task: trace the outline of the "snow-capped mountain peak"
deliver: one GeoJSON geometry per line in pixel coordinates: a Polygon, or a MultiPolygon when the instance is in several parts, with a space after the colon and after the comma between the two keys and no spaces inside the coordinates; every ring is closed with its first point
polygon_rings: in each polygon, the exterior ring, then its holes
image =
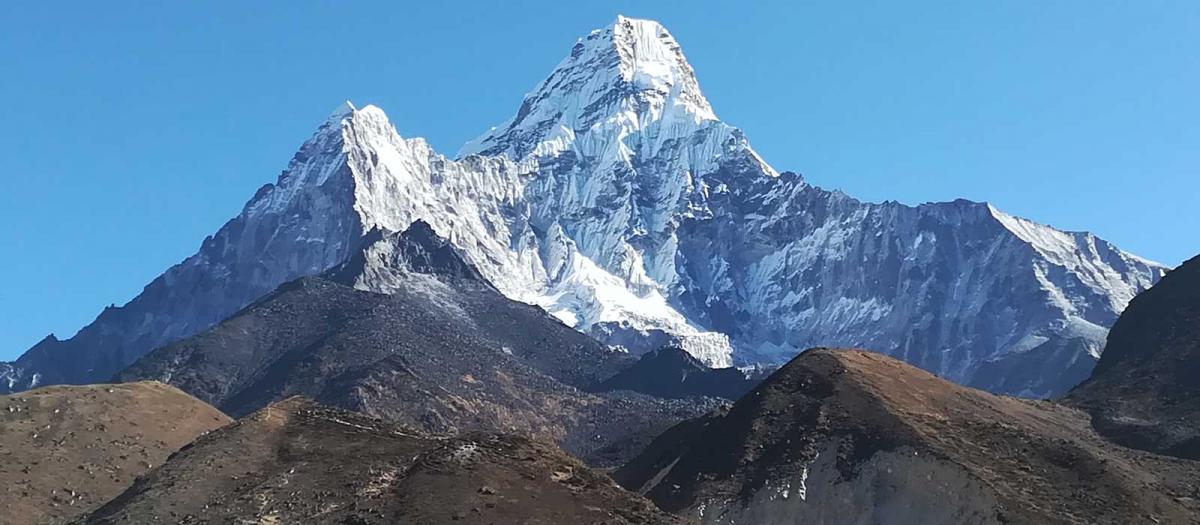
{"type": "Polygon", "coordinates": [[[611,40],[612,47],[620,58],[620,69],[623,79],[632,83],[638,90],[664,95],[699,119],[708,120],[717,119],[711,107],[701,93],[694,71],[684,56],[678,43],[665,27],[655,21],[629,18],[619,15],[616,21],[608,29],[593,31],[592,35],[600,36],[602,41],[611,40]]]}
{"type": "Polygon", "coordinates": [[[463,147],[458,156],[474,154],[504,154],[516,160],[531,154],[551,155],[568,148],[582,134],[630,135],[632,130],[642,130],[662,141],[689,133],[704,122],[717,120],[712,108],[701,92],[693,70],[673,36],[658,22],[619,16],[612,25],[593,31],[574,45],[570,53],[524,100],[516,115],[463,147]]]}
{"type": "Polygon", "coordinates": [[[341,104],[327,117],[326,122],[336,122],[340,123],[345,118],[352,116],[357,109],[351,101],[347,100],[341,104]]]}
{"type": "Polygon", "coordinates": [[[753,150],[740,130],[716,119],[675,39],[657,22],[622,17],[578,41],[557,67],[527,95],[513,117],[464,147],[457,160],[440,155],[423,139],[401,137],[379,107],[341,105],[300,148],[276,183],[262,186],[241,213],[203,243],[199,252],[163,274],[126,306],[109,309],[71,340],[41,343],[0,374],[11,390],[42,382],[76,382],[105,379],[157,345],[197,333],[295,277],[321,273],[349,259],[372,229],[402,232],[419,219],[452,244],[464,260],[507,297],[538,305],[572,327],[631,350],[648,350],[671,341],[711,366],[785,361],[810,345],[859,346],[887,353],[957,381],[1011,394],[1052,395],[1086,376],[1100,351],[1106,330],[1132,296],[1160,278],[1165,268],[1121,251],[1090,234],[1062,232],[964,200],[915,206],[867,203],[807,184],[797,174],[778,174],[753,150]]]}

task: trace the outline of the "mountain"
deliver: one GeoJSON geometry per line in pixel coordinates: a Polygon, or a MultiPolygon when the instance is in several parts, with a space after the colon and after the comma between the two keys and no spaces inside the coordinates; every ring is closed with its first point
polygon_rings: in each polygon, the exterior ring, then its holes
{"type": "Polygon", "coordinates": [[[629,392],[589,393],[584,391],[630,365],[630,356],[609,349],[565,325],[535,306],[510,300],[490,285],[424,222],[418,221],[402,234],[373,230],[347,262],[318,277],[306,277],[284,284],[271,294],[208,330],[151,352],[117,376],[121,381],[155,379],[175,386],[237,417],[286,398],[302,394],[323,403],[438,433],[489,430],[523,433],[559,442],[571,452],[597,464],[613,464],[626,458],[668,426],[714,407],[715,400],[663,400],[629,392]]]}
{"type": "Polygon", "coordinates": [[[598,384],[595,388],[600,391],[628,390],[665,398],[684,398],[694,396],[708,396],[736,400],[754,387],[760,378],[752,378],[737,368],[710,368],[681,348],[667,346],[645,354],[634,364],[598,384]]]}
{"type": "Polygon", "coordinates": [[[154,348],[204,330],[294,278],[318,274],[346,261],[370,230],[402,231],[419,218],[459,249],[484,278],[509,298],[538,305],[574,328],[639,354],[669,342],[714,367],[783,362],[814,344],[873,347],[957,382],[1025,396],[1055,396],[1085,378],[1101,352],[1107,329],[1132,297],[1154,283],[1166,268],[1124,252],[1091,234],[1063,232],[1003,213],[990,205],[962,200],[916,206],[864,202],[808,184],[799,174],[775,171],[752,148],[742,132],[718,119],[675,39],[657,22],[620,17],[576,43],[563,61],[525,97],[514,117],[467,144],[456,159],[438,154],[424,140],[401,138],[380,108],[343,105],[302,146],[276,183],[263,186],[236,217],[202,243],[199,252],[165,272],[125,306],[110,308],[68,340],[47,337],[1,373],[9,391],[50,383],[80,383],[105,379],[154,348]]]}
{"type": "Polygon", "coordinates": [[[0,521],[8,525],[65,523],[97,508],[129,487],[135,479],[165,461],[168,456],[197,437],[227,424],[230,419],[212,407],[172,387],[154,381],[113,385],[67,386],[46,387],[0,398],[0,488],[0,521]]]}
{"type": "Polygon", "coordinates": [[[1200,460],[1200,257],[1195,257],[1170,272],[1156,286],[1136,296],[1109,333],[1106,349],[1091,377],[1067,396],[1066,401],[1092,412],[1095,429],[1119,443],[1160,453],[1200,460]]]}
{"type": "Polygon", "coordinates": [[[507,523],[556,524],[560,523],[671,524],[680,521],[657,510],[649,502],[618,487],[611,480],[547,444],[502,434],[470,433],[455,437],[431,436],[354,413],[322,407],[304,399],[292,398],[269,406],[225,428],[197,440],[80,523],[101,524],[165,522],[178,523],[331,523],[364,525],[390,523],[507,523]]]}
{"type": "Polygon", "coordinates": [[[640,455],[616,471],[614,477],[626,488],[646,495],[662,509],[709,523],[856,523],[1054,524],[1059,523],[1190,523],[1200,519],[1200,463],[1120,447],[1095,434],[1083,412],[1053,403],[998,396],[954,384],[891,358],[865,351],[815,349],[802,353],[727,410],[683,423],[662,434],[640,455]]]}

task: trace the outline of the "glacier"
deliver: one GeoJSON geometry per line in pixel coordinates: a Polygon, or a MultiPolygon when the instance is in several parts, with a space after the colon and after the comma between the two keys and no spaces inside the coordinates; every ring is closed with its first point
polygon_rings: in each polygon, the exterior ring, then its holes
{"type": "Polygon", "coordinates": [[[712,367],[782,362],[811,346],[859,346],[892,355],[955,381],[997,392],[1033,397],[1057,396],[1086,376],[1102,351],[1106,331],[1133,296],[1155,283],[1168,268],[1122,251],[1090,233],[1064,232],[1004,213],[989,204],[964,200],[916,205],[865,202],[809,184],[799,173],[775,171],[753,148],[740,130],[718,119],[674,37],[657,22],[622,17],[578,41],[558,66],[525,97],[515,116],[466,144],[454,158],[440,154],[421,138],[401,138],[381,108],[343,103],[304,143],[275,183],[263,186],[235,217],[202,243],[198,252],[158,277],[127,305],[107,309],[69,340],[48,336],[14,362],[0,367],[0,390],[25,390],[36,377],[43,384],[103,381],[150,350],[217,323],[288,280],[324,271],[344,261],[365,234],[375,228],[400,232],[417,219],[424,220],[505,296],[542,307],[565,323],[623,350],[640,353],[672,341],[712,367]]]}

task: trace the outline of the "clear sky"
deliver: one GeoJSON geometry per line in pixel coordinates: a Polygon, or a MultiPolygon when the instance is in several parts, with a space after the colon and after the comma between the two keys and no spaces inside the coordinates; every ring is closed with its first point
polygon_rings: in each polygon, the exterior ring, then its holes
{"type": "Polygon", "coordinates": [[[1200,251],[1200,2],[1001,1],[997,2],[754,2],[494,2],[160,2],[0,2],[0,204],[0,359],[12,359],[50,331],[67,338],[110,303],[123,304],[164,269],[191,254],[264,183],[273,182],[297,147],[342,100],[383,107],[404,136],[424,136],[446,154],[515,112],[523,96],[566,55],[576,39],[622,15],[658,19],[678,38],[719,118],[744,129],[753,144],[776,169],[802,172],[811,182],[868,200],[929,201],[969,198],[1066,230],[1090,230],[1137,254],[1173,265],[1200,251]]]}

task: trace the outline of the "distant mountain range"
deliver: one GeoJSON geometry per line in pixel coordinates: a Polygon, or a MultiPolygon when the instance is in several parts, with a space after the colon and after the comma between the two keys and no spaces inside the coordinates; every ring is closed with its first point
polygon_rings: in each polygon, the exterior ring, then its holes
{"type": "MultiPolygon", "coordinates": [[[[345,104],[321,124],[274,183],[263,186],[238,215],[201,243],[199,251],[151,282],[127,305],[107,309],[70,339],[45,338],[13,363],[0,365],[0,388],[11,392],[54,383],[84,383],[106,380],[155,348],[198,334],[261,300],[283,283],[328,272],[356,256],[371,231],[403,232],[420,219],[451,244],[488,285],[511,299],[539,306],[570,327],[638,355],[670,342],[709,366],[781,364],[809,346],[860,346],[883,352],[959,383],[1022,396],[1057,396],[1087,377],[1102,351],[1108,328],[1135,295],[1155,283],[1167,268],[1129,254],[1088,233],[1067,233],[1003,213],[990,205],[962,200],[916,206],[864,202],[808,184],[798,173],[776,171],[752,149],[742,132],[718,119],[675,39],[658,23],[621,17],[577,42],[563,61],[527,95],[514,117],[469,143],[453,158],[437,153],[424,140],[401,138],[380,108],[345,104]]],[[[583,370],[602,364],[577,362],[583,370]]]]}

